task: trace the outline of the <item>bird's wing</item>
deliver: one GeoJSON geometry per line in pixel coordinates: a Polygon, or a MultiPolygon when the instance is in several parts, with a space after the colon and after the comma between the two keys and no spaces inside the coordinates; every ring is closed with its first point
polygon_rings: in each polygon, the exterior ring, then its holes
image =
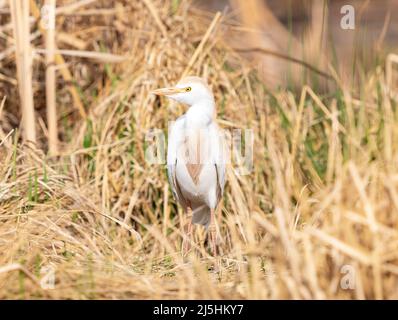
{"type": "Polygon", "coordinates": [[[179,146],[181,146],[184,141],[184,125],[185,117],[181,116],[172,124],[169,131],[168,140],[167,165],[168,178],[173,194],[174,198],[186,209],[187,204],[182,194],[176,178],[176,172],[177,154],[179,146]]]}
{"type": "Polygon", "coordinates": [[[212,126],[212,136],[214,137],[213,142],[215,144],[214,153],[213,157],[216,169],[217,175],[218,185],[219,189],[217,191],[217,195],[218,201],[220,200],[224,191],[225,182],[226,174],[226,166],[228,158],[228,151],[224,133],[215,123],[212,126]]]}

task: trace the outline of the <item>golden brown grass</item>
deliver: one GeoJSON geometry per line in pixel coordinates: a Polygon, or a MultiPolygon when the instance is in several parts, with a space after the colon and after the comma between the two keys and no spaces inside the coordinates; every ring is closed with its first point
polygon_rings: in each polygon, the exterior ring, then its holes
{"type": "MultiPolygon", "coordinates": [[[[0,160],[0,298],[66,298],[79,299],[125,298],[183,299],[200,298],[303,299],[326,298],[397,298],[398,274],[398,120],[393,57],[387,63],[389,86],[385,80],[385,71],[382,66],[369,73],[359,88],[344,88],[336,75],[337,91],[321,97],[307,85],[298,93],[283,90],[268,92],[254,70],[224,43],[225,20],[213,16],[209,19],[199,12],[188,10],[188,3],[184,1],[180,4],[146,0],[109,8],[104,0],[70,9],[70,4],[58,12],[78,15],[73,25],[61,16],[69,43],[87,42],[86,48],[70,48],[76,50],[104,51],[126,57],[126,61],[111,65],[65,57],[67,64],[58,68],[67,68],[76,80],[75,84],[59,82],[57,93],[58,123],[62,143],[59,157],[50,157],[38,148],[22,143],[17,129],[11,132],[13,96],[0,105],[0,160]],[[214,89],[218,106],[218,117],[223,128],[250,128],[254,130],[254,170],[250,175],[238,176],[229,168],[227,186],[219,217],[221,240],[219,262],[207,254],[204,231],[197,231],[197,253],[184,260],[180,256],[182,212],[171,197],[164,166],[147,164],[145,160],[145,134],[149,129],[158,128],[167,131],[167,123],[180,115],[184,108],[148,94],[151,89],[174,83],[184,72],[205,76],[214,89]],[[40,286],[41,270],[50,264],[55,270],[55,288],[47,291],[40,286]],[[352,289],[343,289],[348,267],[353,285],[352,289]],[[92,24],[79,19],[88,10],[94,15],[92,24]],[[87,120],[78,105],[80,100],[84,103],[87,120]]],[[[45,147],[46,133],[44,121],[40,127],[38,147],[45,147]]]]}

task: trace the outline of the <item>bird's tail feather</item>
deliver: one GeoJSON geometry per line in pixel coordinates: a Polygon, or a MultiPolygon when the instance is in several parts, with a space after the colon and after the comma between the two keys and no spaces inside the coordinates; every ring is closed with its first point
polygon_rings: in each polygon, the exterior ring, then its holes
{"type": "Polygon", "coordinates": [[[208,227],[210,223],[210,211],[209,207],[205,205],[203,205],[193,208],[192,212],[193,214],[192,219],[192,223],[197,224],[203,225],[204,227],[208,228],[208,227]]]}

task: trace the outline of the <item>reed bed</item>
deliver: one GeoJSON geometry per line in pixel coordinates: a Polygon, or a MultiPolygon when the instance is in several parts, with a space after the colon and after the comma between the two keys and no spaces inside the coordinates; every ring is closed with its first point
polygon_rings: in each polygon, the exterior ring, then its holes
{"type": "Polygon", "coordinates": [[[362,77],[359,87],[346,87],[333,68],[328,69],[336,90],[321,94],[308,85],[295,92],[284,89],[269,91],[256,68],[241,57],[224,39],[230,27],[228,14],[209,15],[193,8],[188,1],[86,1],[57,1],[55,42],[49,52],[55,52],[55,66],[41,54],[48,52],[37,20],[29,19],[34,57],[32,86],[37,118],[37,144],[33,145],[22,138],[18,125],[19,117],[17,92],[14,49],[8,51],[12,28],[11,20],[2,24],[2,73],[8,80],[1,83],[5,97],[0,105],[0,298],[105,299],[398,299],[398,130],[396,66],[395,54],[362,77]],[[218,214],[220,257],[214,258],[208,254],[205,231],[197,228],[195,253],[184,259],[180,255],[182,212],[171,196],[165,166],[150,164],[145,160],[146,135],[151,128],[167,132],[168,124],[184,111],[183,107],[149,94],[150,90],[175,83],[184,73],[206,77],[215,92],[220,126],[226,129],[252,129],[254,133],[253,172],[240,176],[230,166],[225,195],[218,214]],[[59,148],[54,156],[49,151],[44,92],[55,76],[43,66],[56,69],[56,97],[57,125],[59,148]],[[53,288],[43,287],[43,278],[49,267],[54,271],[55,281],[53,288]]]}

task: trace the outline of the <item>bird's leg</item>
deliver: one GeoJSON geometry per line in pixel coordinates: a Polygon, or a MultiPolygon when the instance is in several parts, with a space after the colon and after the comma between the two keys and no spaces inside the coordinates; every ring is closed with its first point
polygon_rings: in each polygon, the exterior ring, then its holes
{"type": "Polygon", "coordinates": [[[217,256],[216,243],[216,227],[215,214],[215,210],[213,209],[211,209],[211,215],[210,228],[209,233],[210,231],[210,242],[213,255],[215,257],[217,256]]]}
{"type": "Polygon", "coordinates": [[[191,214],[192,211],[189,207],[185,215],[188,219],[188,221],[185,225],[184,223],[184,232],[182,248],[182,255],[184,256],[187,254],[191,247],[191,240],[193,227],[191,219],[192,219],[191,214]]]}
{"type": "Polygon", "coordinates": [[[183,256],[185,256],[187,254],[191,247],[192,226],[192,222],[189,220],[187,224],[187,225],[183,241],[183,256]]]}

